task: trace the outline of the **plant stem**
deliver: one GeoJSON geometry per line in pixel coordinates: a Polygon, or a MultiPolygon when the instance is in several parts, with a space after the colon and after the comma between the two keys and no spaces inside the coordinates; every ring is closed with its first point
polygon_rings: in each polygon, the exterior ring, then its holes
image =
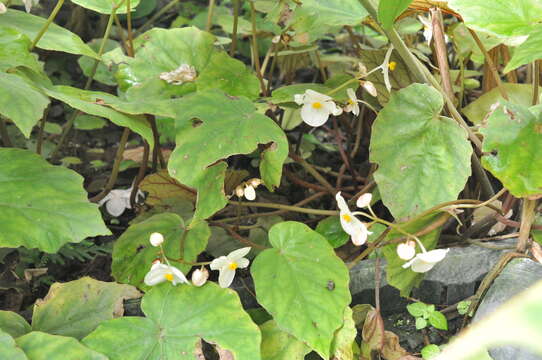
{"type": "Polygon", "coordinates": [[[205,31],[210,32],[212,26],[214,11],[216,3],[216,0],[209,0],[208,11],[207,16],[207,20],[206,24],[205,31]]]}
{"type": "Polygon", "coordinates": [[[533,87],[533,94],[532,105],[537,105],[539,101],[539,95],[540,75],[540,60],[537,60],[533,62],[533,79],[532,83],[533,87]]]}
{"type": "Polygon", "coordinates": [[[157,12],[145,23],[134,32],[134,35],[138,35],[151,25],[159,18],[168,11],[176,5],[181,0],[172,0],[171,2],[166,5],[157,12]]]}
{"type": "Polygon", "coordinates": [[[5,120],[1,115],[0,118],[0,138],[2,139],[2,143],[4,147],[11,147],[13,146],[11,140],[7,131],[5,120]]]}
{"type": "Polygon", "coordinates": [[[234,18],[233,19],[232,40],[229,53],[230,56],[233,57],[235,53],[237,45],[238,21],[239,15],[240,1],[241,0],[233,0],[233,14],[234,18]]]}
{"type": "Polygon", "coordinates": [[[32,42],[31,47],[30,45],[29,51],[32,51],[39,41],[43,36],[48,29],[51,23],[53,22],[61,8],[64,2],[64,0],[58,0],[57,3],[54,8],[49,17],[36,36],[32,42]]]}
{"type": "Polygon", "coordinates": [[[301,157],[293,153],[289,153],[289,157],[298,163],[308,172],[322,185],[332,194],[336,194],[336,189],[317,171],[314,167],[307,162],[301,157]]]}
{"type": "Polygon", "coordinates": [[[518,243],[516,248],[518,253],[523,253],[526,251],[530,233],[532,224],[534,223],[535,218],[536,200],[530,200],[526,198],[523,201],[521,217],[521,223],[519,233],[518,243]]]}
{"type": "Polygon", "coordinates": [[[441,10],[438,8],[431,8],[430,11],[432,20],[432,24],[434,44],[438,66],[439,68],[444,90],[450,99],[454,100],[454,91],[453,91],[448,62],[447,52],[445,40],[444,29],[441,10]]]}
{"type": "Polygon", "coordinates": [[[229,204],[236,205],[236,206],[255,207],[270,208],[290,211],[309,214],[329,216],[338,215],[340,211],[332,210],[326,210],[307,208],[289,205],[272,203],[252,202],[230,201],[229,200],[229,204]]]}
{"type": "Polygon", "coordinates": [[[40,124],[38,133],[37,137],[36,152],[39,156],[40,155],[42,154],[42,150],[43,138],[44,128],[48,114],[50,107],[51,106],[48,106],[45,111],[41,120],[40,119],[40,124]]]}
{"type": "Polygon", "coordinates": [[[128,56],[133,57],[134,57],[133,35],[132,23],[131,4],[131,0],[127,0],[127,25],[128,41],[127,52],[128,56]]]}
{"type": "Polygon", "coordinates": [[[257,39],[256,16],[256,12],[254,4],[252,0],[250,0],[251,13],[252,35],[252,51],[254,59],[254,63],[257,77],[259,81],[262,94],[264,97],[267,96],[267,88],[265,84],[261,70],[258,46],[257,39]]]}

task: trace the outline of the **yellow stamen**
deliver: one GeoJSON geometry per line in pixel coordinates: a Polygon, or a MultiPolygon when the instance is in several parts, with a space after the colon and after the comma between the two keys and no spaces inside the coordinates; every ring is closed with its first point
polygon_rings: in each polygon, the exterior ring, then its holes
{"type": "Polygon", "coordinates": [[[238,268],[238,264],[235,262],[233,262],[228,265],[228,266],[230,270],[236,270],[238,268]]]}
{"type": "Polygon", "coordinates": [[[394,71],[397,65],[398,64],[394,61],[390,61],[392,62],[389,62],[388,67],[390,71],[394,71]]]}
{"type": "Polygon", "coordinates": [[[170,273],[166,273],[168,274],[164,274],[164,276],[168,281],[172,282],[174,280],[174,276],[170,273]]]}
{"type": "Polygon", "coordinates": [[[312,105],[312,106],[314,109],[318,109],[322,108],[322,104],[319,102],[314,102],[312,105]]]}
{"type": "Polygon", "coordinates": [[[343,214],[342,216],[343,220],[344,220],[349,223],[350,222],[352,221],[352,217],[351,216],[347,214],[343,214]]]}
{"type": "Polygon", "coordinates": [[[347,103],[350,105],[353,105],[354,103],[355,102],[351,99],[348,99],[347,103]]]}

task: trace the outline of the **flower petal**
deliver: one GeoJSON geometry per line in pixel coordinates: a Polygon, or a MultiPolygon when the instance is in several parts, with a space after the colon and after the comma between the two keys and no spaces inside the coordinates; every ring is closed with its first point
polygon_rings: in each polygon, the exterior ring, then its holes
{"type": "Polygon", "coordinates": [[[255,200],[256,196],[256,193],[254,187],[250,185],[249,185],[244,188],[244,195],[246,199],[251,201],[255,200]]]}
{"type": "Polygon", "coordinates": [[[369,232],[364,224],[360,222],[362,225],[361,227],[357,228],[356,232],[353,234],[351,236],[352,243],[357,246],[361,246],[362,245],[367,241],[368,235],[372,234],[372,232],[369,232]]]}
{"type": "Polygon", "coordinates": [[[421,253],[417,255],[421,260],[425,262],[436,263],[444,259],[444,258],[449,250],[450,249],[435,249],[437,250],[432,250],[427,252],[421,253]]]}
{"type": "Polygon", "coordinates": [[[218,281],[220,286],[223,288],[226,288],[230,286],[233,281],[235,274],[235,270],[232,270],[226,267],[227,268],[223,268],[220,272],[218,281]]]}
{"type": "Polygon", "coordinates": [[[187,279],[183,273],[178,269],[176,267],[170,266],[169,270],[171,271],[174,277],[173,282],[172,280],[173,285],[177,285],[179,283],[189,283],[187,279]]]}
{"type": "Polygon", "coordinates": [[[224,267],[229,263],[229,261],[226,256],[220,256],[219,258],[215,258],[210,264],[211,271],[212,270],[219,270],[224,267]]]}
{"type": "Polygon", "coordinates": [[[329,117],[329,113],[324,106],[320,109],[314,109],[311,104],[305,104],[301,109],[301,114],[302,120],[306,123],[311,126],[316,127],[323,125],[327,121],[329,117]]]}
{"type": "Polygon", "coordinates": [[[153,286],[163,282],[167,279],[163,276],[168,272],[167,267],[165,268],[159,266],[155,268],[155,265],[163,265],[161,264],[155,264],[154,266],[153,264],[153,269],[146,274],[144,278],[144,283],[148,286],[153,286]]]}
{"type": "Polygon", "coordinates": [[[242,258],[248,254],[250,252],[251,248],[252,247],[245,247],[233,251],[227,255],[227,259],[232,262],[238,262],[238,260],[242,258]]]}
{"type": "Polygon", "coordinates": [[[318,102],[326,102],[332,100],[332,97],[320,93],[310,89],[307,89],[305,93],[305,104],[309,103],[318,102]]]}
{"type": "Polygon", "coordinates": [[[397,255],[403,260],[409,260],[413,258],[415,256],[416,252],[415,248],[406,243],[403,243],[399,244],[396,250],[397,251],[397,255]]]}
{"type": "Polygon", "coordinates": [[[425,262],[418,257],[416,257],[411,267],[411,270],[418,273],[424,273],[432,269],[436,263],[425,262]]]}
{"type": "Polygon", "coordinates": [[[299,105],[303,105],[304,103],[304,99],[305,95],[303,94],[295,94],[294,97],[294,102],[298,104],[299,105]]]}
{"type": "Polygon", "coordinates": [[[335,196],[339,210],[342,212],[350,212],[349,208],[345,200],[342,196],[340,190],[335,196]]]}
{"type": "Polygon", "coordinates": [[[126,208],[126,204],[124,200],[120,198],[116,197],[114,197],[109,200],[106,204],[106,209],[109,214],[115,217],[117,217],[123,214],[126,208]]]}
{"type": "Polygon", "coordinates": [[[245,268],[249,266],[250,261],[246,258],[241,258],[237,260],[238,269],[239,268],[245,268]]]}
{"type": "Polygon", "coordinates": [[[370,203],[372,199],[372,194],[370,193],[365,193],[358,198],[356,202],[356,206],[359,208],[364,208],[370,205],[370,203]]]}
{"type": "Polygon", "coordinates": [[[352,99],[352,102],[357,102],[357,99],[354,89],[350,88],[348,88],[347,91],[346,90],[348,96],[351,101],[352,99]]]}

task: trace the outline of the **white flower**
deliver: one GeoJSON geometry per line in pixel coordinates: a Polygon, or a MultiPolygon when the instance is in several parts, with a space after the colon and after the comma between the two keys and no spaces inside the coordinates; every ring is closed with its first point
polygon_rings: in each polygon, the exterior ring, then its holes
{"type": "Polygon", "coordinates": [[[298,94],[294,95],[294,100],[298,105],[302,105],[301,114],[302,120],[309,125],[315,127],[323,125],[328,119],[330,114],[337,116],[342,113],[342,109],[333,102],[331,97],[309,89],[303,94],[298,94]]]}
{"type": "Polygon", "coordinates": [[[152,246],[157,247],[161,245],[164,241],[164,238],[162,234],[157,232],[155,232],[150,235],[150,239],[149,239],[152,246]]]}
{"type": "Polygon", "coordinates": [[[360,81],[361,85],[371,96],[375,97],[378,95],[376,87],[374,85],[371,81],[360,81]]]}
{"type": "Polygon", "coordinates": [[[176,69],[172,71],[168,72],[164,72],[160,74],[160,79],[164,80],[171,84],[176,85],[180,85],[186,82],[193,82],[196,78],[197,74],[195,69],[193,66],[186,64],[182,64],[176,69]]]}
{"type": "MultiPolygon", "coordinates": [[[[427,43],[429,47],[433,36],[433,29],[432,20],[430,17],[426,18],[422,16],[418,16],[418,18],[423,25],[424,26],[423,35],[427,43]]],[[[445,42],[448,42],[448,38],[447,35],[444,35],[445,39],[445,42]]]]}
{"type": "Polygon", "coordinates": [[[414,258],[403,265],[402,267],[405,268],[411,267],[411,270],[415,272],[422,273],[426,272],[432,269],[434,265],[444,259],[449,249],[439,249],[437,250],[425,251],[417,254],[414,258]]]}
{"type": "Polygon", "coordinates": [[[249,180],[236,187],[235,192],[236,195],[240,198],[244,197],[248,200],[252,201],[256,199],[256,194],[255,190],[262,182],[262,180],[257,178],[253,178],[249,180]]]}
{"type": "Polygon", "coordinates": [[[396,251],[397,251],[397,255],[403,260],[409,260],[413,258],[415,256],[416,252],[416,244],[414,241],[410,240],[403,243],[399,244],[396,251]]]}
{"type": "Polygon", "coordinates": [[[352,112],[355,116],[359,115],[360,109],[357,98],[355,92],[352,88],[347,88],[347,93],[348,97],[347,104],[344,109],[345,112],[352,112]]]}
{"type": "Polygon", "coordinates": [[[6,5],[0,2],[0,14],[2,14],[6,12],[7,11],[7,7],[5,6],[6,5]]]}
{"type": "Polygon", "coordinates": [[[232,252],[226,256],[222,256],[213,260],[210,265],[211,270],[219,270],[219,284],[222,288],[226,288],[230,286],[234,278],[235,274],[237,268],[246,268],[249,264],[249,260],[244,257],[250,251],[251,247],[247,247],[239,249],[232,252]]]}
{"type": "Polygon", "coordinates": [[[205,284],[209,276],[209,273],[207,269],[203,267],[202,269],[196,269],[192,274],[191,280],[192,280],[193,285],[199,287],[205,284]]]}
{"type": "Polygon", "coordinates": [[[244,195],[246,199],[251,201],[255,200],[256,196],[256,193],[254,187],[251,185],[246,185],[244,189],[244,195]]]}
{"type": "Polygon", "coordinates": [[[372,198],[372,194],[370,193],[365,193],[358,198],[356,202],[356,206],[359,208],[364,208],[370,205],[372,198]]]}
{"type": "Polygon", "coordinates": [[[368,235],[372,234],[372,232],[369,232],[365,224],[355,217],[350,211],[346,202],[339,192],[336,195],[336,199],[340,212],[340,219],[341,225],[344,231],[351,236],[351,239],[354,245],[358,246],[362,245],[366,242],[368,235]]]}
{"type": "MultiPolygon", "coordinates": [[[[126,209],[131,209],[130,196],[133,188],[133,184],[129,189],[116,189],[109,192],[103,199],[98,202],[98,205],[101,206],[105,203],[107,212],[112,216],[117,217],[123,214],[126,209]]],[[[139,189],[136,195],[136,200],[138,197],[142,197],[145,195],[139,189]]]]}
{"type": "Polygon", "coordinates": [[[39,0],[22,0],[25,6],[25,9],[28,14],[31,11],[32,7],[33,6],[38,4],[39,2],[39,0]]]}
{"type": "Polygon", "coordinates": [[[175,267],[158,262],[153,264],[149,272],[145,276],[144,283],[149,286],[153,286],[163,282],[167,280],[171,282],[174,286],[180,283],[189,283],[185,276],[180,270],[175,267]]]}

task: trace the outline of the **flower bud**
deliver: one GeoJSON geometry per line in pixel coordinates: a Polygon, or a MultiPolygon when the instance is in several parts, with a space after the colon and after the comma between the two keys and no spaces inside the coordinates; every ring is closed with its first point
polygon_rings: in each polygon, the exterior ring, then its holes
{"type": "Polygon", "coordinates": [[[356,202],[356,206],[359,208],[364,208],[370,205],[370,203],[372,199],[372,194],[370,193],[365,193],[358,198],[356,202]]]}
{"type": "Polygon", "coordinates": [[[403,260],[409,260],[413,258],[415,256],[416,250],[415,251],[416,244],[414,241],[410,240],[409,241],[399,244],[397,248],[397,255],[403,260]]]}
{"type": "Polygon", "coordinates": [[[240,198],[244,196],[244,191],[242,186],[240,185],[235,188],[235,195],[240,198]]]}
{"type": "Polygon", "coordinates": [[[200,268],[202,269],[196,269],[192,274],[191,280],[192,280],[193,285],[199,287],[205,284],[209,276],[209,274],[208,270],[204,267],[200,268]]]}
{"type": "Polygon", "coordinates": [[[247,185],[244,189],[244,195],[246,199],[251,201],[256,199],[256,193],[254,187],[251,185],[247,185]]]}
{"type": "Polygon", "coordinates": [[[374,97],[375,97],[378,95],[377,90],[372,82],[368,81],[363,81],[361,84],[366,91],[371,95],[374,97]]]}
{"type": "Polygon", "coordinates": [[[156,247],[161,245],[164,241],[164,238],[162,234],[157,232],[155,232],[150,235],[150,241],[151,245],[156,247]]]}
{"type": "Polygon", "coordinates": [[[253,187],[256,188],[260,185],[262,184],[262,180],[258,178],[253,178],[247,181],[247,183],[253,187]]]}

